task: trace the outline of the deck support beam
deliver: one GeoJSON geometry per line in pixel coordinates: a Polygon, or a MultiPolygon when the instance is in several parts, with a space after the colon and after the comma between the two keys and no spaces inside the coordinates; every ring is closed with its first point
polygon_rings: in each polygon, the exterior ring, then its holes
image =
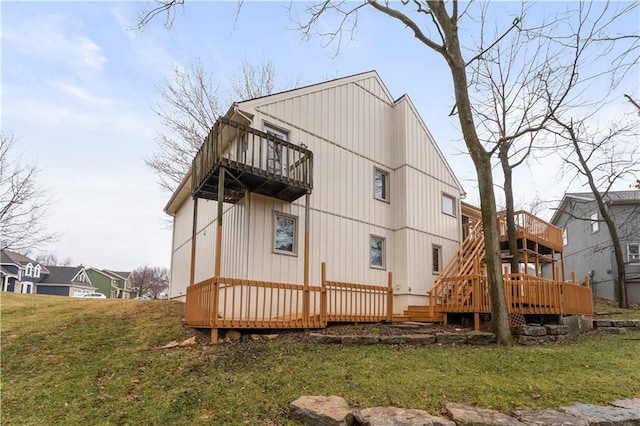
{"type": "Polygon", "coordinates": [[[194,198],[193,215],[192,232],[191,251],[190,274],[190,278],[189,285],[191,286],[195,284],[195,268],[196,246],[197,231],[198,203],[198,197],[194,198]]]}
{"type": "Polygon", "coordinates": [[[310,316],[310,301],[309,278],[309,257],[310,235],[310,193],[307,191],[305,198],[305,212],[304,257],[303,296],[303,326],[308,327],[310,316]]]}

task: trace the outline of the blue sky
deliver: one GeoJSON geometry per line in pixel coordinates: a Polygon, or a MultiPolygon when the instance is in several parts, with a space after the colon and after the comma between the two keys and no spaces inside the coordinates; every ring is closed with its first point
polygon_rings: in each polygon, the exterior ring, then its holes
{"type": "MultiPolygon", "coordinates": [[[[86,265],[119,270],[131,269],[144,264],[169,266],[171,238],[163,208],[170,194],[161,191],[153,174],[146,168],[143,158],[155,149],[154,136],[161,128],[151,108],[161,100],[157,90],[174,65],[186,66],[198,58],[215,78],[222,94],[230,77],[240,68],[244,56],[256,63],[267,57],[274,63],[280,82],[297,80],[300,86],[376,69],[394,97],[408,93],[469,194],[468,201],[476,202],[473,167],[467,157],[460,154],[464,147],[458,132],[457,118],[448,116],[453,102],[450,78],[444,61],[416,41],[404,27],[371,11],[360,18],[355,40],[343,46],[337,57],[333,48],[323,48],[320,40],[303,41],[283,3],[246,2],[234,28],[236,2],[188,2],[184,10],[178,8],[174,28],[167,32],[160,17],[142,32],[125,29],[147,4],[142,2],[4,2],[0,3],[2,30],[2,131],[15,133],[17,151],[39,163],[41,180],[55,201],[48,218],[48,227],[62,235],[59,241],[42,248],[86,265]]],[[[517,200],[524,201],[542,191],[546,198],[559,198],[566,188],[558,183],[557,171],[542,173],[524,169],[516,177],[527,195],[516,195],[517,200]]],[[[510,23],[513,4],[504,3],[496,7],[510,23]]],[[[628,89],[638,94],[637,78],[628,89]]],[[[302,3],[294,3],[295,12],[302,13],[302,3]]]]}

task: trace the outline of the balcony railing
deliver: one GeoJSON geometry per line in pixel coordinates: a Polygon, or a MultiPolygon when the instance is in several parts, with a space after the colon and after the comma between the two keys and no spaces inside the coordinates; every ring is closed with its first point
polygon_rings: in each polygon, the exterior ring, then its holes
{"type": "Polygon", "coordinates": [[[275,136],[222,117],[214,125],[194,158],[192,165],[192,194],[197,197],[212,199],[217,199],[218,170],[222,166],[230,175],[230,179],[225,180],[225,201],[236,202],[244,196],[245,191],[253,192],[291,202],[312,190],[313,162],[313,153],[303,146],[299,146],[275,136]]]}
{"type": "MultiPolygon", "coordinates": [[[[562,230],[559,228],[539,218],[532,214],[525,211],[519,211],[514,213],[514,218],[516,227],[517,237],[522,238],[539,243],[550,249],[561,252],[563,247],[562,230]]],[[[500,235],[502,241],[506,241],[507,237],[507,227],[506,216],[499,216],[498,219],[500,235]]]]}

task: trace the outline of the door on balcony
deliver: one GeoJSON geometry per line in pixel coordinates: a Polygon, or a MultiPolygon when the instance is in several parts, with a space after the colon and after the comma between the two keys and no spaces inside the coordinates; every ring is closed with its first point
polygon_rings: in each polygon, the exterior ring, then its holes
{"type": "MultiPolygon", "coordinates": [[[[263,169],[270,173],[283,176],[288,176],[288,150],[286,146],[275,141],[269,140],[264,140],[263,144],[261,164],[263,169]]],[[[288,141],[288,133],[279,129],[265,125],[265,133],[285,142],[288,141]]]]}

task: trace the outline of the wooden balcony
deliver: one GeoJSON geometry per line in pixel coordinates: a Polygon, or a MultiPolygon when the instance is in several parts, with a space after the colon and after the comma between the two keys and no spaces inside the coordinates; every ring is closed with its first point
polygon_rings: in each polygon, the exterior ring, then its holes
{"type": "Polygon", "coordinates": [[[221,167],[225,168],[224,191],[224,202],[236,203],[243,198],[246,192],[252,192],[290,202],[294,201],[312,190],[313,162],[313,155],[310,150],[226,118],[222,116],[214,125],[192,162],[192,193],[193,197],[218,200],[219,172],[221,167]]]}
{"type": "MultiPolygon", "coordinates": [[[[563,241],[561,229],[525,211],[517,211],[514,215],[519,248],[529,250],[544,255],[548,255],[554,252],[558,253],[563,251],[563,241]],[[527,247],[519,246],[524,244],[526,240],[527,247]]],[[[508,241],[506,216],[499,216],[498,218],[501,246],[502,251],[508,249],[508,241]]]]}

